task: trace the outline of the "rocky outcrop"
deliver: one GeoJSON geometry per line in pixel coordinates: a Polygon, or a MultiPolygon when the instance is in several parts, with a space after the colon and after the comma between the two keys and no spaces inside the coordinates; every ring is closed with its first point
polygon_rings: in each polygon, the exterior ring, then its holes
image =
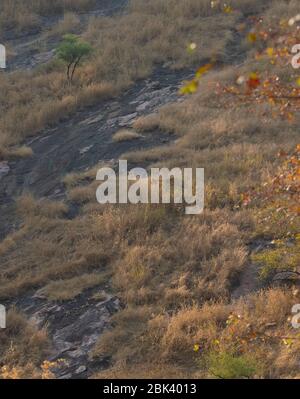
{"type": "Polygon", "coordinates": [[[49,360],[54,362],[59,360],[60,367],[55,370],[56,377],[61,379],[82,378],[87,378],[94,370],[104,368],[108,365],[109,359],[105,358],[96,360],[91,359],[90,355],[96,342],[104,331],[110,328],[110,323],[111,315],[118,311],[120,307],[120,302],[118,298],[97,289],[88,290],[72,300],[61,302],[50,302],[43,298],[39,292],[35,293],[32,297],[23,298],[17,305],[38,328],[46,328],[51,342],[51,352],[49,356],[49,360]]]}

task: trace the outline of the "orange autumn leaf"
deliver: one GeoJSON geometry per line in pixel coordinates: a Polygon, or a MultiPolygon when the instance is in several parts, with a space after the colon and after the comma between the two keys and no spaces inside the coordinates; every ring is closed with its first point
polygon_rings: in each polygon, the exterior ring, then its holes
{"type": "Polygon", "coordinates": [[[199,68],[196,72],[196,77],[199,78],[205,73],[209,71],[212,67],[213,66],[210,62],[210,64],[207,64],[199,68]]]}
{"type": "Polygon", "coordinates": [[[288,155],[286,151],[282,150],[281,149],[278,153],[278,156],[281,157],[286,157],[288,155]]]}
{"type": "Polygon", "coordinates": [[[257,88],[260,84],[260,80],[257,74],[258,73],[251,73],[247,82],[247,85],[250,90],[253,90],[257,88]]]}
{"type": "Polygon", "coordinates": [[[241,200],[243,205],[246,206],[250,204],[251,202],[251,198],[249,194],[247,193],[243,193],[241,196],[241,200]]]}
{"type": "Polygon", "coordinates": [[[290,210],[294,213],[298,215],[300,215],[300,206],[299,205],[297,206],[291,207],[290,210]]]}

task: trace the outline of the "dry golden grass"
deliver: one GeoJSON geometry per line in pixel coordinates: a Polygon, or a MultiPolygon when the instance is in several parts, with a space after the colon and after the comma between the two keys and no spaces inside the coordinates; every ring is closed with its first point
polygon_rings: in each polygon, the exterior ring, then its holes
{"type": "Polygon", "coordinates": [[[160,124],[160,114],[148,114],[150,115],[143,116],[138,118],[134,121],[132,126],[136,131],[141,132],[151,132],[159,128],[160,124]]]}
{"type": "Polygon", "coordinates": [[[296,338],[296,333],[290,326],[288,319],[291,307],[295,300],[289,292],[278,289],[273,289],[249,297],[232,304],[220,303],[207,303],[202,306],[182,306],[181,310],[171,315],[163,311],[156,314],[151,313],[152,309],[146,307],[128,308],[124,311],[115,315],[114,319],[118,326],[115,330],[106,333],[95,350],[95,356],[99,353],[114,354],[115,365],[113,369],[97,374],[97,377],[114,378],[129,378],[135,374],[134,369],[139,369],[141,378],[150,376],[155,369],[154,378],[168,377],[172,378],[175,370],[176,378],[199,378],[216,377],[202,360],[205,352],[214,353],[231,353],[238,348],[244,352],[250,354],[255,363],[255,372],[253,376],[259,378],[299,378],[299,371],[297,366],[298,358],[299,343],[296,338]],[[243,341],[252,329],[259,335],[272,338],[245,343],[243,349],[239,345],[239,340],[243,341]],[[285,336],[295,337],[293,347],[287,348],[282,342],[285,336]],[[233,314],[239,317],[235,328],[228,326],[228,321],[233,314]],[[200,348],[196,353],[193,349],[195,344],[199,344],[200,348]]]}
{"type": "Polygon", "coordinates": [[[71,33],[76,33],[76,31],[80,26],[80,20],[78,16],[73,12],[66,12],[64,15],[63,19],[62,19],[46,33],[47,37],[63,36],[64,34],[71,33]]]}
{"type": "Polygon", "coordinates": [[[91,273],[89,274],[83,274],[79,276],[70,279],[60,280],[54,281],[46,285],[39,293],[44,296],[51,300],[68,300],[72,299],[77,296],[85,290],[92,287],[96,286],[100,286],[101,284],[106,283],[109,277],[108,273],[91,273]]]}
{"type": "MultiPolygon", "coordinates": [[[[289,152],[298,142],[299,115],[289,123],[273,116],[270,105],[254,104],[246,105],[214,93],[215,82],[232,85],[240,74],[247,74],[258,66],[251,50],[242,67],[213,71],[201,80],[200,91],[183,102],[163,107],[157,114],[137,120],[134,124],[135,131],[165,131],[173,134],[175,141],[170,145],[124,155],[131,162],[141,165],[173,167],[204,167],[206,172],[206,210],[202,215],[191,217],[185,216],[182,207],[149,205],[101,206],[96,203],[96,168],[64,177],[68,200],[76,202],[81,210],[73,220],[65,220],[66,206],[58,202],[35,200],[27,195],[19,201],[18,210],[22,223],[19,230],[13,232],[0,244],[1,264],[0,300],[26,293],[34,288],[42,291],[51,300],[65,300],[73,298],[89,287],[107,282],[114,294],[119,296],[125,305],[112,319],[113,328],[102,336],[91,355],[96,358],[111,355],[112,362],[108,370],[98,373],[94,377],[119,378],[148,377],[207,378],[232,374],[232,364],[239,367],[240,377],[261,378],[300,378],[298,369],[300,342],[290,322],[292,305],[299,302],[299,292],[288,287],[265,287],[260,291],[236,300],[231,299],[242,272],[252,266],[248,244],[263,234],[257,223],[257,214],[261,209],[241,207],[241,196],[248,188],[261,186],[277,169],[276,155],[281,148],[289,152]]],[[[134,1],[129,16],[92,22],[87,36],[91,41],[95,32],[101,31],[99,53],[112,58],[96,58],[96,62],[81,69],[80,77],[93,80],[97,73],[96,64],[110,83],[116,75],[133,80],[132,71],[144,73],[155,60],[162,61],[161,53],[175,31],[167,20],[167,16],[176,22],[181,36],[187,41],[183,28],[186,24],[189,35],[199,32],[193,16],[199,14],[211,21],[225,15],[211,15],[206,2],[186,1],[176,8],[177,2],[154,0],[150,3],[134,1]],[[152,30],[148,18],[160,10],[166,34],[157,19],[152,30]],[[137,45],[129,51],[124,41],[129,39],[137,45]],[[133,35],[133,30],[139,28],[142,32],[139,38],[133,35]],[[106,47],[105,43],[108,36],[112,39],[106,47]],[[135,60],[144,64],[134,67],[135,60]]],[[[182,62],[182,56],[171,45],[163,53],[176,64],[182,62]]],[[[235,8],[253,11],[260,1],[233,2],[235,8]]],[[[265,15],[280,20],[280,5],[276,4],[265,15]]],[[[281,235],[275,221],[268,231],[268,238],[276,238],[281,235]]],[[[79,92],[68,93],[66,103],[72,109],[79,92]]],[[[34,77],[43,88],[44,78],[34,77]]],[[[270,73],[272,66],[264,65],[265,73],[270,73]]],[[[233,14],[225,24],[235,21],[233,14]]],[[[290,10],[297,4],[292,0],[290,10]]]]}
{"type": "MultiPolygon", "coordinates": [[[[24,315],[21,314],[14,309],[10,309],[7,314],[7,328],[1,331],[0,340],[0,355],[1,359],[0,366],[0,370],[3,366],[16,367],[22,367],[27,375],[27,377],[33,374],[35,368],[41,364],[48,352],[49,348],[49,343],[45,329],[38,331],[35,326],[27,321],[24,315]]],[[[0,373],[2,376],[2,369],[0,373]]]]}
{"type": "Polygon", "coordinates": [[[22,0],[2,0],[0,6],[0,32],[3,32],[8,29],[14,29],[14,31],[19,33],[28,31],[32,28],[41,28],[42,24],[40,17],[64,13],[66,11],[86,11],[94,7],[96,3],[95,0],[51,0],[51,3],[47,0],[26,0],[26,3],[22,0]]]}
{"type": "Polygon", "coordinates": [[[97,173],[98,169],[105,167],[112,167],[114,162],[115,161],[103,161],[105,162],[100,162],[96,165],[93,167],[80,172],[78,172],[70,173],[64,176],[63,181],[64,184],[68,190],[69,191],[75,186],[79,186],[80,184],[94,181],[97,173]]]}
{"type": "Polygon", "coordinates": [[[112,140],[115,142],[119,142],[135,140],[141,137],[141,135],[136,132],[132,130],[126,129],[122,129],[113,135],[112,140]]]}
{"type": "MultiPolygon", "coordinates": [[[[182,3],[171,0],[155,0],[149,5],[145,2],[131,1],[128,14],[113,18],[96,18],[92,19],[83,37],[94,45],[95,51],[91,60],[80,68],[75,84],[71,88],[66,83],[64,68],[57,61],[31,72],[17,72],[0,76],[1,91],[0,98],[0,150],[4,153],[7,148],[22,141],[25,137],[39,133],[44,127],[51,126],[67,118],[80,107],[90,105],[104,98],[115,95],[136,80],[150,74],[155,64],[168,61],[172,67],[181,67],[189,65],[196,65],[202,60],[213,56],[222,59],[226,46],[232,39],[231,29],[241,15],[240,10],[228,15],[219,9],[211,10],[209,0],[192,0],[182,3]],[[186,48],[190,41],[199,38],[198,50],[192,54],[187,53],[186,48]],[[209,29],[212,25],[216,26],[214,30],[209,29]]],[[[251,0],[250,4],[255,5],[257,1],[251,0]]]]}
{"type": "Polygon", "coordinates": [[[97,182],[94,182],[93,184],[85,186],[81,186],[72,188],[68,193],[68,199],[76,203],[82,204],[93,200],[95,197],[96,190],[97,186],[97,182]]]}
{"type": "Polygon", "coordinates": [[[30,157],[33,155],[33,152],[31,148],[24,145],[24,146],[19,147],[15,148],[8,148],[10,149],[4,148],[0,148],[0,160],[5,159],[20,159],[30,157]]]}
{"type": "Polygon", "coordinates": [[[34,198],[31,194],[25,194],[19,198],[17,202],[17,209],[20,214],[25,218],[32,218],[30,217],[40,216],[53,219],[62,217],[67,213],[68,209],[67,205],[62,202],[55,202],[47,200],[43,200],[37,201],[34,198]]]}

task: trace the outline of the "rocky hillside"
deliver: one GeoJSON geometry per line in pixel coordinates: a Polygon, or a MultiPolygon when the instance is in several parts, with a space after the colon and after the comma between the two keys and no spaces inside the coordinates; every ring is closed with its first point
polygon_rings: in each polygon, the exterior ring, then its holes
{"type": "Polygon", "coordinates": [[[300,250],[299,231],[299,154],[300,83],[298,70],[292,66],[293,46],[299,43],[300,11],[297,0],[232,0],[225,5],[220,1],[194,0],[65,0],[47,8],[48,2],[30,0],[26,13],[18,0],[2,0],[0,23],[1,41],[7,49],[7,69],[0,71],[0,301],[7,308],[7,326],[0,330],[0,378],[7,378],[234,378],[299,378],[299,331],[295,326],[292,309],[299,301],[300,250]],[[119,159],[127,159],[130,166],[149,168],[154,167],[205,168],[205,211],[200,215],[185,215],[184,206],[173,204],[99,205],[96,200],[96,174],[99,167],[108,166],[117,171],[119,159]],[[90,55],[80,60],[72,81],[66,78],[66,67],[57,50],[68,37],[91,47],[90,55]]]}

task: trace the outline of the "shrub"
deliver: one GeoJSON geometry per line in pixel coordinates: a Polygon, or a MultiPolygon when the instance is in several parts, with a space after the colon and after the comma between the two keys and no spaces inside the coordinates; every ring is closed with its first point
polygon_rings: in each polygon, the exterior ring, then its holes
{"type": "Polygon", "coordinates": [[[66,71],[68,81],[71,82],[73,81],[74,74],[78,65],[83,58],[88,56],[92,52],[92,48],[90,44],[82,40],[80,40],[78,36],[71,34],[67,34],[62,38],[64,39],[57,49],[56,52],[58,58],[64,62],[67,66],[67,73],[66,71]]]}
{"type": "Polygon", "coordinates": [[[235,355],[231,353],[221,353],[211,352],[207,358],[207,365],[209,370],[212,375],[218,378],[225,379],[229,379],[250,378],[254,376],[258,369],[257,365],[256,360],[249,355],[235,355]]]}

